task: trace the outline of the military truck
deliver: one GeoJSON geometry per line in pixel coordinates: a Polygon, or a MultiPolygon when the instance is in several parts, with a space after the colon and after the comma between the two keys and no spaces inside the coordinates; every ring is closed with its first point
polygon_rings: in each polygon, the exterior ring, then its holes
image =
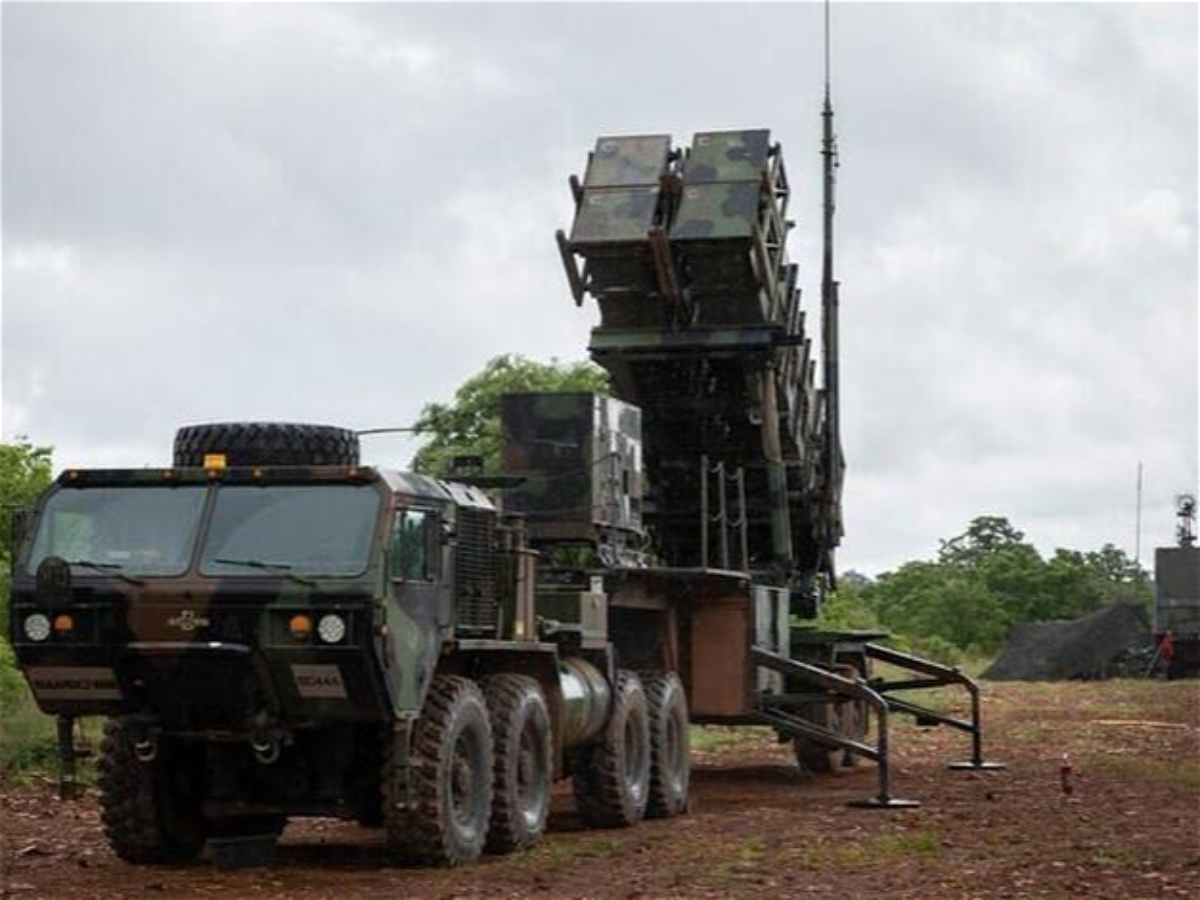
{"type": "Polygon", "coordinates": [[[599,578],[555,590],[553,619],[535,604],[536,561],[521,518],[505,513],[477,486],[361,466],[355,434],[334,427],[244,423],[181,428],[173,466],[156,470],[67,470],[41,498],[16,535],[10,637],[37,702],[45,712],[64,717],[108,715],[98,763],[102,814],[107,836],[118,856],[137,863],[194,858],[207,840],[278,834],[288,816],[336,816],[387,829],[388,845],[403,859],[451,864],[529,846],[545,832],[552,781],[570,776],[581,818],[591,826],[615,827],[683,812],[688,797],[687,708],[682,686],[669,661],[624,649],[606,622],[606,598],[599,578]]]}
{"type": "Polygon", "coordinates": [[[103,820],[115,852],[133,862],[194,857],[205,842],[277,834],[288,816],[336,816],[386,828],[389,846],[403,859],[454,864],[531,845],[545,832],[552,781],[569,776],[584,823],[613,828],[686,811],[689,791],[688,723],[755,725],[773,730],[807,771],[824,772],[865,758],[878,763],[879,790],[861,803],[883,809],[914,804],[890,790],[889,715],[899,713],[971,734],[970,769],[994,767],[982,757],[979,690],[962,672],[886,648],[879,633],[822,630],[813,621],[834,582],[844,467],[838,421],[837,284],[832,277],[833,112],[826,101],[822,387],[787,246],[789,188],[781,149],[764,129],[696,134],[690,149],[674,148],[666,135],[601,138],[573,190],[577,210],[570,234],[558,233],[559,250],[576,303],[592,295],[601,310],[589,350],[610,375],[614,394],[519,394],[501,401],[504,471],[441,479],[362,466],[355,434],[335,427],[253,423],[188,426],[178,431],[171,468],[64,472],[15,533],[11,639],[39,706],[59,718],[67,773],[74,759],[71,720],[84,714],[109,716],[99,762],[103,820]],[[963,720],[913,702],[904,692],[957,684],[970,694],[971,716],[963,720]]]}

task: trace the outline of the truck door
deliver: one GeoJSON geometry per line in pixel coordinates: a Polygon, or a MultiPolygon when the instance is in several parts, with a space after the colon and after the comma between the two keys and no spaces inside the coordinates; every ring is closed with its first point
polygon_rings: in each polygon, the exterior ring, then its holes
{"type": "Polygon", "coordinates": [[[449,613],[439,601],[443,593],[441,584],[443,567],[441,540],[441,516],[437,510],[427,507],[405,506],[395,509],[388,555],[389,592],[400,616],[390,616],[392,639],[402,670],[407,670],[412,681],[400,693],[409,702],[422,695],[435,669],[443,629],[449,625],[449,613]]]}

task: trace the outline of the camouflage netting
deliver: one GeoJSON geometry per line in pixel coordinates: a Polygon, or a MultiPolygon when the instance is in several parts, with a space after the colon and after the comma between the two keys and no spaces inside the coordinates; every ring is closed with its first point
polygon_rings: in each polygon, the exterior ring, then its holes
{"type": "Polygon", "coordinates": [[[1146,612],[1139,604],[1115,603],[1076,620],[1025,623],[1014,626],[996,660],[983,674],[984,678],[994,680],[1048,681],[1077,679],[1084,680],[1143,675],[1153,650],[1153,641],[1146,612]]]}

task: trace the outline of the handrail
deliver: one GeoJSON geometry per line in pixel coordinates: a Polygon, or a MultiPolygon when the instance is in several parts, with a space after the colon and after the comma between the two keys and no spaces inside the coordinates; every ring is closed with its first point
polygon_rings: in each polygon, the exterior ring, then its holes
{"type": "Polygon", "coordinates": [[[981,701],[979,685],[958,668],[944,665],[890,648],[868,642],[863,645],[865,655],[869,658],[930,677],[933,680],[903,680],[889,683],[885,680],[873,680],[873,684],[881,694],[899,690],[957,684],[966,688],[971,698],[971,723],[938,713],[914,703],[890,698],[886,701],[893,709],[916,717],[930,720],[969,732],[972,738],[972,754],[969,760],[950,764],[950,768],[989,769],[1005,768],[1002,763],[984,760],[982,752],[981,701]]]}
{"type": "Polygon", "coordinates": [[[889,702],[879,693],[860,680],[846,678],[814,665],[786,657],[760,646],[753,646],[750,650],[753,661],[758,665],[818,686],[836,695],[864,702],[877,712],[877,743],[873,753],[863,753],[864,744],[838,735],[832,731],[796,718],[776,710],[763,710],[764,718],[777,720],[789,729],[822,743],[876,759],[879,775],[879,791],[877,795],[864,801],[855,801],[850,804],[884,808],[909,807],[917,805],[916,801],[906,800],[891,796],[888,717],[889,702]]]}

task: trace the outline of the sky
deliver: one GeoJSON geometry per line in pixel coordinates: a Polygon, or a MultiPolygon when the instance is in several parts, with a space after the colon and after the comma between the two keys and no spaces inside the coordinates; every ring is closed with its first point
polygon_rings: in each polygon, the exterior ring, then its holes
{"type": "MultiPolygon", "coordinates": [[[[584,358],[596,307],[573,305],[552,238],[573,216],[567,176],[581,172],[597,135],[670,132],[681,146],[698,130],[766,126],[783,146],[793,192],[791,248],[813,322],[819,295],[821,8],[819,4],[674,4],[86,5],[5,3],[0,11],[2,250],[0,437],[54,446],[55,467],[169,465],[174,428],[199,421],[268,420],[327,422],[357,429],[405,425],[501,352],[562,361],[584,358]]],[[[847,530],[838,565],[871,574],[925,557],[979,515],[1005,515],[1044,552],[1114,543],[1134,554],[1137,464],[1145,465],[1141,557],[1172,541],[1173,497],[1198,483],[1197,154],[1197,6],[1193,3],[834,4],[832,74],[841,160],[837,218],[847,530]]],[[[366,462],[404,468],[416,446],[409,437],[364,437],[366,462]]]]}

